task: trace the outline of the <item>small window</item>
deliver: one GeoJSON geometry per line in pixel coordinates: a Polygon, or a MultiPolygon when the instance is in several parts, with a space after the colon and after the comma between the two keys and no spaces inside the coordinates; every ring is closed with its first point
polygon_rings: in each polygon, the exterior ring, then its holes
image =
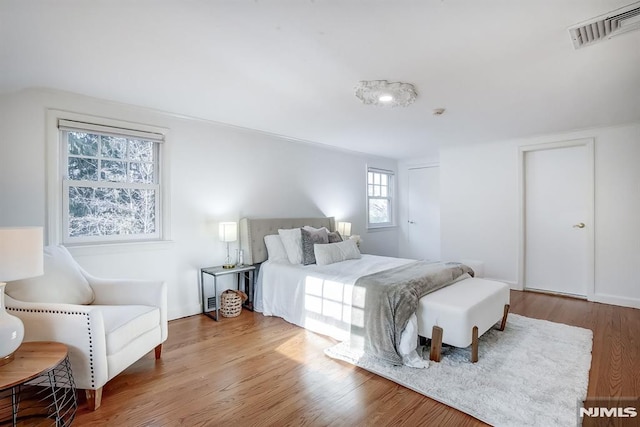
{"type": "Polygon", "coordinates": [[[161,225],[160,151],[163,135],[150,132],[132,130],[59,119],[58,127],[60,132],[60,172],[62,176],[62,243],[156,240],[161,238],[161,225]]]}
{"type": "Polygon", "coordinates": [[[367,175],[367,223],[369,228],[392,226],[394,221],[393,214],[393,195],[394,175],[393,171],[372,168],[368,168],[367,175]]]}

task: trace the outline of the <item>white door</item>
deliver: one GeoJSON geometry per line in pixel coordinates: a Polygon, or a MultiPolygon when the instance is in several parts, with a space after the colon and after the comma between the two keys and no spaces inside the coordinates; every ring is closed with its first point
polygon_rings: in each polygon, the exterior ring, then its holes
{"type": "Polygon", "coordinates": [[[409,258],[435,261],[440,260],[440,229],[439,166],[409,169],[408,174],[408,222],[407,226],[409,254],[409,258]]]}
{"type": "Polygon", "coordinates": [[[592,216],[593,202],[593,176],[590,170],[592,163],[592,148],[587,145],[578,145],[528,151],[524,152],[524,223],[525,227],[524,288],[578,296],[587,296],[589,289],[589,283],[592,279],[592,242],[589,237],[593,232],[592,216]]]}

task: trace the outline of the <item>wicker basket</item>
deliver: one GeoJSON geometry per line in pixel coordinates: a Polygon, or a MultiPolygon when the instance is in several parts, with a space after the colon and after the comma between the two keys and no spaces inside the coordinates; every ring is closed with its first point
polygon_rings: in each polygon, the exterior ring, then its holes
{"type": "Polygon", "coordinates": [[[227,290],[221,293],[221,303],[220,314],[224,317],[235,317],[240,315],[242,310],[242,303],[243,301],[241,295],[237,292],[233,290],[227,290]]]}

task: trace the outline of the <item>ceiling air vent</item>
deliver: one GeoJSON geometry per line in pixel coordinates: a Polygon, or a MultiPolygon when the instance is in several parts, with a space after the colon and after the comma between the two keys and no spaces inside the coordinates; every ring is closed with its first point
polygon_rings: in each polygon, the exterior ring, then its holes
{"type": "Polygon", "coordinates": [[[636,2],[627,6],[615,10],[608,13],[573,26],[568,29],[570,35],[575,49],[591,45],[599,41],[609,39],[614,36],[636,30],[640,30],[640,2],[636,2]]]}

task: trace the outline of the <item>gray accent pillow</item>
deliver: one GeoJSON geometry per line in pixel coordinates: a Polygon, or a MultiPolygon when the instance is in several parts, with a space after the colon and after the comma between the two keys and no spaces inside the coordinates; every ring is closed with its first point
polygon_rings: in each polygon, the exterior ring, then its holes
{"type": "Polygon", "coordinates": [[[336,243],[341,242],[344,240],[338,231],[335,231],[333,232],[328,233],[328,243],[336,243]]]}
{"type": "Polygon", "coordinates": [[[319,229],[312,231],[306,228],[301,228],[302,246],[302,265],[316,264],[314,248],[314,244],[329,244],[327,229],[319,229]]]}

